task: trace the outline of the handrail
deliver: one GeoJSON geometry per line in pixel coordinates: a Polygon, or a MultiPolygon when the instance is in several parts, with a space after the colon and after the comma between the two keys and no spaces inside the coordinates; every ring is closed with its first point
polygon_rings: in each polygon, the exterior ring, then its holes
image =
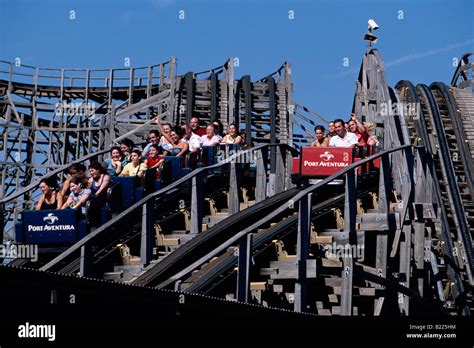
{"type": "Polygon", "coordinates": [[[288,62],[286,60],[277,70],[272,73],[265,76],[255,81],[256,82],[265,82],[269,79],[268,78],[280,73],[283,69],[284,70],[288,62]]]}
{"type": "MultiPolygon", "coordinates": [[[[89,70],[90,72],[97,71],[105,71],[116,70],[114,71],[120,70],[127,71],[125,70],[136,69],[134,70],[141,69],[147,69],[151,67],[153,68],[158,66],[165,65],[170,63],[173,57],[166,61],[161,63],[148,66],[133,67],[127,68],[101,68],[97,69],[77,68],[57,68],[37,67],[24,64],[19,64],[18,68],[22,67],[34,69],[53,71],[81,71],[86,72],[89,70]]],[[[7,61],[1,60],[0,59],[0,63],[4,63],[10,65],[16,66],[15,63],[7,61]]],[[[36,75],[30,75],[35,77],[36,75]]]]}
{"type": "Polygon", "coordinates": [[[223,69],[227,67],[229,63],[229,60],[226,60],[226,62],[220,66],[209,69],[204,70],[197,72],[194,73],[195,76],[207,73],[212,73],[217,71],[219,72],[218,73],[222,72],[223,69]],[[220,71],[217,70],[222,70],[220,71]]]}
{"type": "MultiPolygon", "coordinates": [[[[163,283],[156,287],[162,287],[167,286],[198,267],[199,267],[216,255],[232,245],[246,235],[254,231],[262,225],[268,222],[283,212],[288,208],[288,204],[284,204],[272,212],[259,221],[253,224],[224,242],[218,247],[189,266],[180,272],[171,277],[163,283]]],[[[302,198],[309,194],[314,192],[321,187],[327,185],[327,184],[364,164],[374,160],[385,155],[412,147],[411,143],[396,148],[384,150],[380,152],[348,166],[342,170],[326,178],[320,182],[305,189],[296,194],[290,201],[293,205],[302,198]]]]}
{"type": "Polygon", "coordinates": [[[224,160],[211,166],[198,168],[190,173],[164,188],[150,194],[140,200],[116,216],[114,219],[110,220],[80,240],[48,263],[39,269],[44,270],[48,270],[52,267],[66,258],[73,253],[79,250],[83,246],[100,235],[109,228],[118,223],[136,209],[140,207],[159,196],[163,195],[173,190],[183,183],[188,181],[205,171],[212,169],[218,168],[233,161],[246,154],[260,150],[264,148],[274,146],[285,147],[295,154],[299,153],[298,151],[286,144],[262,144],[253,148],[236,153],[224,160]]]}

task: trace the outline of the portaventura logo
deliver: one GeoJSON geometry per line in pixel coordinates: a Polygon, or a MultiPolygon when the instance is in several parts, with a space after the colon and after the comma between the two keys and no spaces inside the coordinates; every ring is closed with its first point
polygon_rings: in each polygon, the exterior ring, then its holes
{"type": "Polygon", "coordinates": [[[346,167],[350,164],[343,162],[330,162],[322,161],[316,162],[304,160],[304,166],[307,167],[346,167]]]}
{"type": "Polygon", "coordinates": [[[31,324],[27,321],[24,325],[19,325],[18,330],[18,337],[23,338],[48,338],[48,341],[55,341],[55,325],[43,325],[31,324]]]}
{"type": "Polygon", "coordinates": [[[334,159],[334,155],[327,151],[324,152],[324,153],[320,155],[320,159],[321,158],[326,161],[328,161],[332,159],[333,157],[334,159]]]}

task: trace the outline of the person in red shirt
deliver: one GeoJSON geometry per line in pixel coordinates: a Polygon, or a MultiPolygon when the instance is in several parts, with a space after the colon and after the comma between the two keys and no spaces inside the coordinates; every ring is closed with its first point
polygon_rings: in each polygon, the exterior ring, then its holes
{"type": "Polygon", "coordinates": [[[159,169],[160,165],[164,162],[164,156],[159,155],[160,149],[158,145],[153,144],[151,145],[150,145],[148,153],[149,153],[149,157],[147,157],[146,161],[147,167],[148,169],[157,168],[156,174],[157,178],[160,178],[160,173],[159,169]]]}
{"type": "Polygon", "coordinates": [[[191,131],[197,135],[200,136],[206,135],[206,128],[203,128],[199,126],[200,121],[198,117],[192,117],[189,123],[190,128],[191,126],[191,131]]]}
{"type": "Polygon", "coordinates": [[[364,125],[359,121],[354,113],[351,114],[351,119],[349,122],[349,131],[355,134],[358,138],[358,145],[361,146],[365,146],[369,137],[369,135],[364,125]]]}

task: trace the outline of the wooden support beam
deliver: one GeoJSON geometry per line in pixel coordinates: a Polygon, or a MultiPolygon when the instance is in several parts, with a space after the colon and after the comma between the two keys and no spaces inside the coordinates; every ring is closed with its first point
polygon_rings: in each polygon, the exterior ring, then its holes
{"type": "Polygon", "coordinates": [[[211,122],[216,120],[219,118],[218,115],[218,86],[219,88],[218,81],[218,76],[213,71],[210,76],[210,81],[211,99],[211,103],[210,118],[211,122]]]}
{"type": "Polygon", "coordinates": [[[266,170],[265,159],[267,155],[267,150],[257,150],[257,161],[256,184],[256,202],[262,201],[266,199],[267,185],[267,175],[266,170]]]}
{"type": "Polygon", "coordinates": [[[391,202],[392,182],[389,154],[386,154],[381,156],[381,162],[379,180],[379,191],[378,196],[379,200],[378,201],[379,211],[382,213],[389,213],[389,202],[391,202]]]}
{"type": "MultiPolygon", "coordinates": [[[[376,266],[377,274],[381,277],[386,277],[387,264],[388,242],[388,234],[386,232],[377,234],[376,241],[376,266]]],[[[383,288],[383,285],[371,283],[377,288],[383,288]]]]}
{"type": "MultiPolygon", "coordinates": [[[[411,247],[411,225],[404,225],[402,231],[403,239],[400,243],[400,253],[399,268],[400,284],[410,289],[410,278],[411,274],[410,269],[411,247]]],[[[400,293],[398,295],[398,302],[401,314],[405,316],[409,316],[409,297],[404,294],[400,293]]]]}
{"type": "MultiPolygon", "coordinates": [[[[152,65],[148,67],[147,75],[147,79],[146,98],[147,98],[151,97],[152,89],[153,69],[152,65]]],[[[152,108],[147,108],[146,111],[146,119],[148,120],[151,118],[151,114],[150,109],[152,108]]],[[[161,114],[161,106],[159,106],[158,113],[159,114],[161,114]]]]}
{"type": "Polygon", "coordinates": [[[175,124],[176,117],[175,112],[175,100],[176,78],[176,57],[172,56],[170,63],[169,71],[169,75],[168,77],[170,85],[170,92],[168,102],[168,115],[166,119],[165,120],[166,122],[170,122],[171,124],[175,124]]]}
{"type": "Polygon", "coordinates": [[[244,92],[245,108],[245,130],[247,135],[248,141],[249,142],[251,141],[252,133],[252,99],[251,82],[250,75],[246,75],[242,77],[242,87],[244,92]]]}
{"type": "Polygon", "coordinates": [[[237,174],[236,165],[235,161],[231,161],[231,168],[229,180],[229,215],[238,213],[240,208],[239,199],[239,188],[237,174]]]}
{"type": "Polygon", "coordinates": [[[141,239],[141,243],[140,256],[142,267],[148,266],[152,259],[153,245],[153,240],[155,232],[154,223],[155,219],[154,214],[154,200],[152,197],[147,203],[143,204],[142,209],[142,218],[141,239]]]}
{"type": "Polygon", "coordinates": [[[306,273],[307,261],[309,254],[311,223],[311,211],[313,194],[311,193],[304,197],[300,201],[299,207],[298,224],[297,247],[297,266],[298,270],[297,277],[297,281],[295,285],[295,289],[294,312],[303,312],[307,310],[308,296],[308,287],[306,273]]]}
{"type": "Polygon", "coordinates": [[[239,243],[238,256],[237,286],[237,301],[247,303],[248,301],[249,290],[250,282],[250,261],[252,246],[252,242],[253,234],[248,234],[240,239],[239,243]]]}
{"type": "Polygon", "coordinates": [[[341,315],[348,316],[352,315],[352,289],[353,267],[353,260],[350,255],[346,255],[343,259],[342,281],[341,296],[341,315]]]}
{"type": "Polygon", "coordinates": [[[189,123],[190,121],[193,116],[193,111],[195,99],[194,96],[194,76],[193,72],[187,72],[185,75],[186,97],[186,123],[190,124],[189,123]]]}
{"type": "Polygon", "coordinates": [[[131,105],[135,102],[133,102],[134,84],[134,75],[135,69],[133,68],[131,68],[129,73],[130,73],[129,79],[129,83],[128,100],[128,105],[131,105]]]}
{"type": "Polygon", "coordinates": [[[356,194],[357,190],[356,185],[356,177],[355,170],[350,170],[346,175],[346,191],[345,195],[344,218],[344,230],[349,233],[349,241],[351,245],[357,245],[356,224],[356,216],[357,212],[356,208],[356,194]]]}
{"type": "Polygon", "coordinates": [[[227,78],[228,96],[227,94],[228,100],[228,118],[227,123],[230,124],[235,122],[235,116],[234,112],[235,108],[234,91],[234,61],[232,57],[228,59],[227,66],[227,78]]]}
{"type": "Polygon", "coordinates": [[[275,194],[278,193],[283,192],[285,189],[285,183],[286,153],[281,151],[280,145],[275,148],[276,160],[275,165],[276,169],[275,176],[275,194]]]}
{"type": "MultiPolygon", "coordinates": [[[[273,77],[268,78],[269,102],[270,125],[270,143],[277,143],[277,119],[276,108],[275,81],[273,77]]],[[[272,157],[271,164],[271,168],[274,169],[274,160],[272,157]]],[[[270,171],[274,172],[273,170],[270,171]]]]}
{"type": "Polygon", "coordinates": [[[86,243],[81,247],[80,266],[80,277],[91,277],[93,274],[93,257],[92,244],[90,243],[86,243]]]}
{"type": "Polygon", "coordinates": [[[198,174],[192,178],[191,208],[191,233],[200,233],[202,230],[203,206],[204,196],[204,185],[202,175],[198,174]]]}
{"type": "Polygon", "coordinates": [[[414,247],[413,245],[414,250],[415,272],[415,276],[417,280],[417,286],[419,295],[423,297],[424,283],[423,285],[424,257],[425,233],[425,224],[423,223],[414,222],[414,247]]]}

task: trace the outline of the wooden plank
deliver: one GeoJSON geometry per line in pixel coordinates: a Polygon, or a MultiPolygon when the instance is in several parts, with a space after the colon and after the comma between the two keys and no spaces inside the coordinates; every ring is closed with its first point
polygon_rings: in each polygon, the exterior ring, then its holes
{"type": "MultiPolygon", "coordinates": [[[[318,232],[318,236],[329,236],[333,238],[333,242],[337,244],[338,245],[342,245],[344,246],[350,244],[349,241],[349,232],[334,231],[329,231],[325,230],[327,231],[318,232]]],[[[364,245],[365,241],[365,235],[364,231],[358,231],[357,233],[356,231],[357,239],[357,245],[364,245]]]]}
{"type": "Polygon", "coordinates": [[[337,295],[333,294],[329,294],[328,296],[330,304],[331,303],[338,303],[338,299],[337,295]]]}
{"type": "Polygon", "coordinates": [[[352,257],[344,257],[343,260],[342,278],[341,301],[341,315],[348,316],[352,314],[352,288],[353,266],[353,261],[352,257]]]}
{"type": "Polygon", "coordinates": [[[416,271],[417,284],[419,295],[423,297],[423,280],[424,260],[425,230],[425,224],[423,223],[414,222],[415,235],[414,236],[414,259],[416,268],[415,273],[416,271]]]}
{"type": "Polygon", "coordinates": [[[342,262],[338,260],[329,259],[325,258],[322,258],[322,266],[325,267],[342,267],[342,262]]]}
{"type": "Polygon", "coordinates": [[[251,282],[250,285],[250,290],[254,291],[255,290],[260,290],[262,291],[266,289],[266,282],[251,282]]]}
{"type": "MultiPolygon", "coordinates": [[[[296,279],[298,274],[297,273],[298,270],[297,263],[293,261],[270,261],[270,268],[274,268],[278,269],[278,273],[270,275],[270,279],[296,279]]],[[[307,273],[306,276],[308,278],[316,278],[316,259],[306,260],[307,273]]]]}
{"type": "MultiPolygon", "coordinates": [[[[411,246],[411,233],[412,225],[404,225],[402,232],[404,236],[403,241],[400,242],[400,258],[399,265],[400,276],[402,276],[403,281],[400,283],[406,287],[410,287],[410,268],[411,246]]],[[[409,297],[404,294],[399,293],[398,301],[400,310],[402,315],[409,316],[409,297]]]]}
{"type": "MultiPolygon", "coordinates": [[[[377,275],[385,278],[386,276],[387,259],[388,245],[388,235],[385,233],[381,234],[378,234],[376,238],[376,265],[377,275]]],[[[373,283],[369,283],[377,288],[383,288],[383,286],[379,284],[373,283]]]]}
{"type": "Polygon", "coordinates": [[[326,286],[332,287],[341,286],[342,282],[342,279],[339,277],[331,277],[329,278],[325,278],[324,281],[326,286]]]}
{"type": "Polygon", "coordinates": [[[356,221],[359,225],[359,229],[366,231],[382,231],[398,229],[400,228],[400,217],[399,213],[366,213],[362,215],[356,217],[356,221]]]}
{"type": "Polygon", "coordinates": [[[369,287],[365,287],[367,288],[358,288],[359,294],[361,296],[375,296],[375,288],[369,287]]]}
{"type": "Polygon", "coordinates": [[[317,236],[311,241],[313,241],[312,244],[332,244],[334,240],[333,236],[317,236]]]}

